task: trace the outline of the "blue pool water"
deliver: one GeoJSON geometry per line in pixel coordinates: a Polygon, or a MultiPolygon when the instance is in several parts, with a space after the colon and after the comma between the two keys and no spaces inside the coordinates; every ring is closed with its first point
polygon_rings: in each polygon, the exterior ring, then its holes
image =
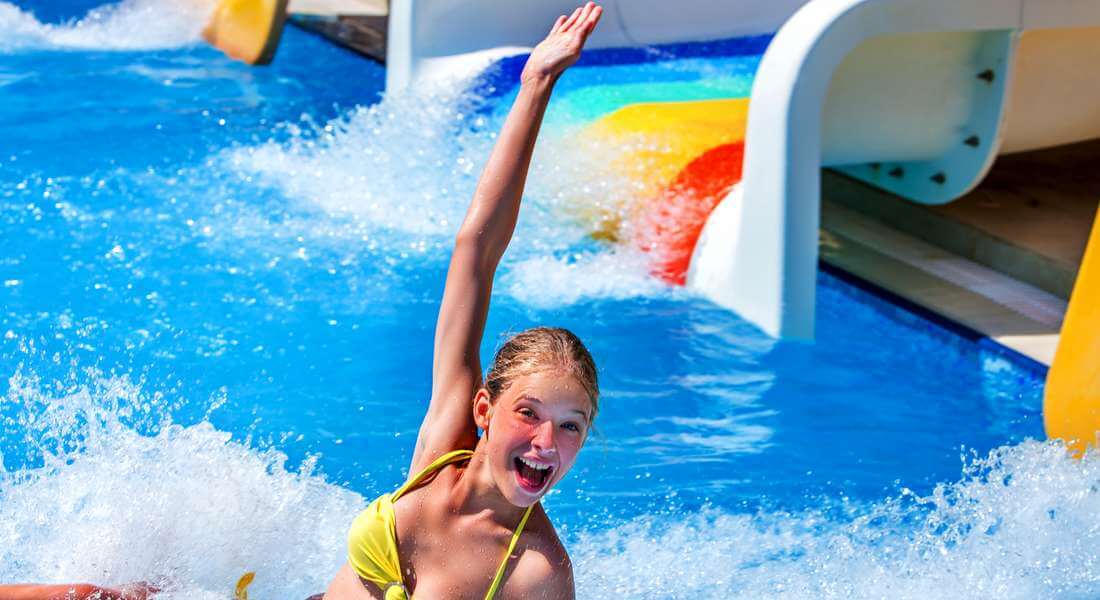
{"type": "MultiPolygon", "coordinates": [[[[290,27],[274,66],[256,70],[230,61],[196,41],[202,18],[164,0],[125,0],[80,22],[89,6],[0,4],[0,370],[0,580],[158,580],[171,598],[224,598],[242,571],[257,570],[255,597],[301,597],[322,590],[342,559],[344,531],[365,500],[400,483],[428,397],[432,332],[450,243],[510,95],[505,88],[481,98],[465,82],[429,93],[381,98],[383,69],[290,27]],[[164,16],[158,30],[136,32],[128,23],[148,10],[164,16]]],[[[630,192],[617,182],[584,179],[596,157],[569,152],[571,138],[596,98],[613,107],[616,94],[595,87],[652,81],[654,98],[713,74],[723,94],[745,93],[758,56],[733,52],[707,57],[665,49],[644,62],[591,59],[565,76],[539,147],[519,230],[499,276],[482,357],[487,364],[500,334],[538,324],[566,325],[587,341],[600,367],[604,396],[598,430],[572,472],[545,502],[575,560],[580,598],[877,597],[1089,597],[1100,593],[1095,561],[1100,464],[1073,460],[1041,440],[1041,374],[827,275],[820,275],[817,343],[776,343],[734,315],[648,277],[643,261],[627,248],[593,242],[572,212],[578,191],[596,203],[630,192]]]]}

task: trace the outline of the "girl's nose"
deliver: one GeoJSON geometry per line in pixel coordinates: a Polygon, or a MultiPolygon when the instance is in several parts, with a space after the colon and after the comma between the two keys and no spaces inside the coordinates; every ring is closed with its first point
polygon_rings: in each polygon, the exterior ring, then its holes
{"type": "Polygon", "coordinates": [[[542,453],[556,453],[556,448],[554,441],[554,423],[548,420],[538,425],[535,431],[535,435],[532,441],[532,445],[542,453]]]}

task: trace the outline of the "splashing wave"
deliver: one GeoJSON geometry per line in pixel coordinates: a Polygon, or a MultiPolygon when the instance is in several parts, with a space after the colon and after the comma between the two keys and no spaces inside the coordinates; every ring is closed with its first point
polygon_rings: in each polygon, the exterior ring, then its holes
{"type": "Polygon", "coordinates": [[[16,373],[3,400],[5,430],[22,432],[23,439],[14,445],[27,449],[32,466],[0,471],[0,573],[0,581],[92,581],[109,585],[138,580],[152,581],[165,591],[158,598],[228,598],[239,575],[249,569],[258,572],[252,591],[258,597],[304,597],[323,590],[340,563],[347,523],[365,504],[361,496],[326,482],[307,461],[299,470],[287,469],[287,456],[276,450],[250,447],[204,421],[188,426],[170,422],[164,397],[149,397],[125,377],[96,377],[90,382],[57,392],[57,385],[40,382],[36,377],[16,373]]]}
{"type": "MultiPolygon", "coordinates": [[[[0,581],[90,580],[111,583],[149,579],[165,588],[159,598],[225,598],[243,570],[259,573],[253,590],[258,597],[303,597],[322,590],[342,561],[343,537],[352,516],[365,505],[362,496],[325,481],[308,460],[299,469],[289,469],[282,452],[241,442],[204,420],[191,426],[171,422],[165,397],[147,393],[127,378],[94,375],[88,383],[67,387],[17,372],[0,406],[5,432],[18,432],[14,447],[27,450],[20,467],[0,471],[0,581]]],[[[1100,542],[1100,453],[1074,461],[1056,444],[1030,441],[967,460],[960,481],[941,484],[926,497],[907,491],[875,504],[857,505],[841,499],[810,513],[768,512],[741,514],[710,508],[692,512],[646,514],[612,527],[597,522],[571,530],[566,542],[573,556],[580,598],[760,598],[1095,597],[1100,591],[1095,549],[1100,542]]]]}
{"type": "Polygon", "coordinates": [[[652,296],[668,292],[669,288],[649,275],[647,262],[638,252],[623,248],[609,251],[577,253],[562,256],[542,255],[521,260],[512,265],[503,278],[502,287],[512,297],[529,306],[536,308],[555,308],[592,300],[616,300],[652,296]]]}
{"type": "MultiPolygon", "coordinates": [[[[16,466],[0,470],[0,581],[90,580],[107,583],[149,579],[165,588],[159,598],[225,598],[239,574],[252,569],[259,574],[253,590],[258,597],[303,597],[322,590],[342,561],[345,527],[365,503],[362,496],[326,481],[309,461],[291,470],[283,453],[236,440],[204,419],[193,425],[173,423],[168,398],[147,392],[124,376],[81,375],[82,384],[59,384],[19,371],[9,379],[0,407],[5,434],[0,447],[23,449],[16,466]]],[[[1029,441],[966,460],[960,481],[940,484],[925,497],[907,490],[875,504],[856,504],[842,498],[823,502],[821,509],[805,513],[765,512],[746,514],[710,508],[684,513],[672,511],[644,515],[610,528],[597,520],[568,530],[567,543],[574,558],[579,598],[760,598],[1095,597],[1100,591],[1100,576],[1095,549],[1100,543],[1100,452],[1075,461],[1058,444],[1029,441]]],[[[214,398],[208,410],[216,411],[223,399],[214,398]]]]}
{"type": "MultiPolygon", "coordinates": [[[[379,104],[355,109],[322,125],[306,117],[299,123],[285,124],[271,141],[226,152],[223,161],[239,175],[277,189],[288,199],[319,208],[332,215],[349,216],[375,240],[400,252],[446,252],[473,193],[481,167],[491,150],[502,115],[485,115],[471,108],[480,100],[462,91],[465,86],[452,82],[444,88],[413,94],[389,95],[379,104]]],[[[631,194],[630,183],[605,177],[591,166],[600,160],[592,148],[570,151],[571,130],[546,132],[537,149],[517,232],[501,270],[507,282],[498,289],[534,308],[553,308],[593,299],[646,297],[667,293],[667,287],[649,276],[644,258],[623,244],[596,242],[591,236],[599,231],[599,220],[623,204],[622,196],[631,194]]]]}
{"type": "Polygon", "coordinates": [[[355,216],[375,229],[417,241],[455,231],[472,193],[481,162],[487,157],[492,138],[482,130],[485,120],[465,110],[462,95],[451,91],[386,97],[381,103],[354,109],[322,125],[305,116],[301,122],[283,124],[271,141],[226,152],[225,160],[232,169],[246,175],[257,175],[260,182],[278,189],[290,199],[311,204],[331,213],[355,216]]]}
{"type": "Polygon", "coordinates": [[[1100,452],[1075,461],[1057,444],[1031,441],[994,450],[988,457],[970,459],[959,482],[939,485],[928,497],[908,492],[870,507],[841,506],[838,510],[803,514],[770,513],[755,515],[730,514],[714,510],[664,517],[646,516],[613,529],[581,535],[573,547],[580,597],[660,598],[1085,598],[1100,595],[1100,570],[1095,549],[1100,542],[1095,516],[1100,510],[1100,452]]]}
{"type": "Polygon", "coordinates": [[[80,19],[60,24],[41,23],[33,14],[7,2],[0,2],[0,53],[32,49],[144,50],[174,48],[190,45],[201,41],[201,32],[214,4],[208,0],[124,0],[116,4],[108,4],[93,9],[80,19]]]}

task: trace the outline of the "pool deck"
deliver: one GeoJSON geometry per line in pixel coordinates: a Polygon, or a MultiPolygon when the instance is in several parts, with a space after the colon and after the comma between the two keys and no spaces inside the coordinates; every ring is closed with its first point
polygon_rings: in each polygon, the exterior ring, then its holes
{"type": "Polygon", "coordinates": [[[381,63],[385,64],[388,20],[388,0],[292,0],[289,5],[290,21],[297,26],[327,38],[335,43],[381,63]]]}
{"type": "Polygon", "coordinates": [[[838,268],[924,310],[941,316],[1048,367],[1052,362],[1068,300],[1100,199],[1100,172],[1090,167],[1100,156],[1100,141],[1087,143],[1001,157],[981,186],[953,203],[937,207],[917,205],[832,172],[824,173],[822,216],[822,258],[827,265],[838,268]]]}
{"type": "Polygon", "coordinates": [[[388,14],[388,0],[291,0],[289,4],[289,13],[297,14],[334,17],[335,16],[384,16],[388,14]]]}

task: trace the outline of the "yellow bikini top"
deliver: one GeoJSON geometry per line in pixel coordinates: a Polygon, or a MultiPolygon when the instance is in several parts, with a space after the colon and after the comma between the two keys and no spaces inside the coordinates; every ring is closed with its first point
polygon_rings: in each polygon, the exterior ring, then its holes
{"type": "MultiPolygon", "coordinates": [[[[396,544],[396,529],[393,503],[408,491],[417,487],[428,477],[445,466],[468,459],[474,454],[471,450],[455,450],[441,456],[391,494],[384,495],[376,499],[355,518],[349,532],[348,543],[348,561],[359,577],[375,584],[382,590],[385,600],[409,600],[409,594],[405,587],[396,544]]],[[[511,539],[506,553],[485,596],[485,600],[491,600],[499,589],[509,559],[523,530],[534,505],[525,512],[511,539]]]]}

